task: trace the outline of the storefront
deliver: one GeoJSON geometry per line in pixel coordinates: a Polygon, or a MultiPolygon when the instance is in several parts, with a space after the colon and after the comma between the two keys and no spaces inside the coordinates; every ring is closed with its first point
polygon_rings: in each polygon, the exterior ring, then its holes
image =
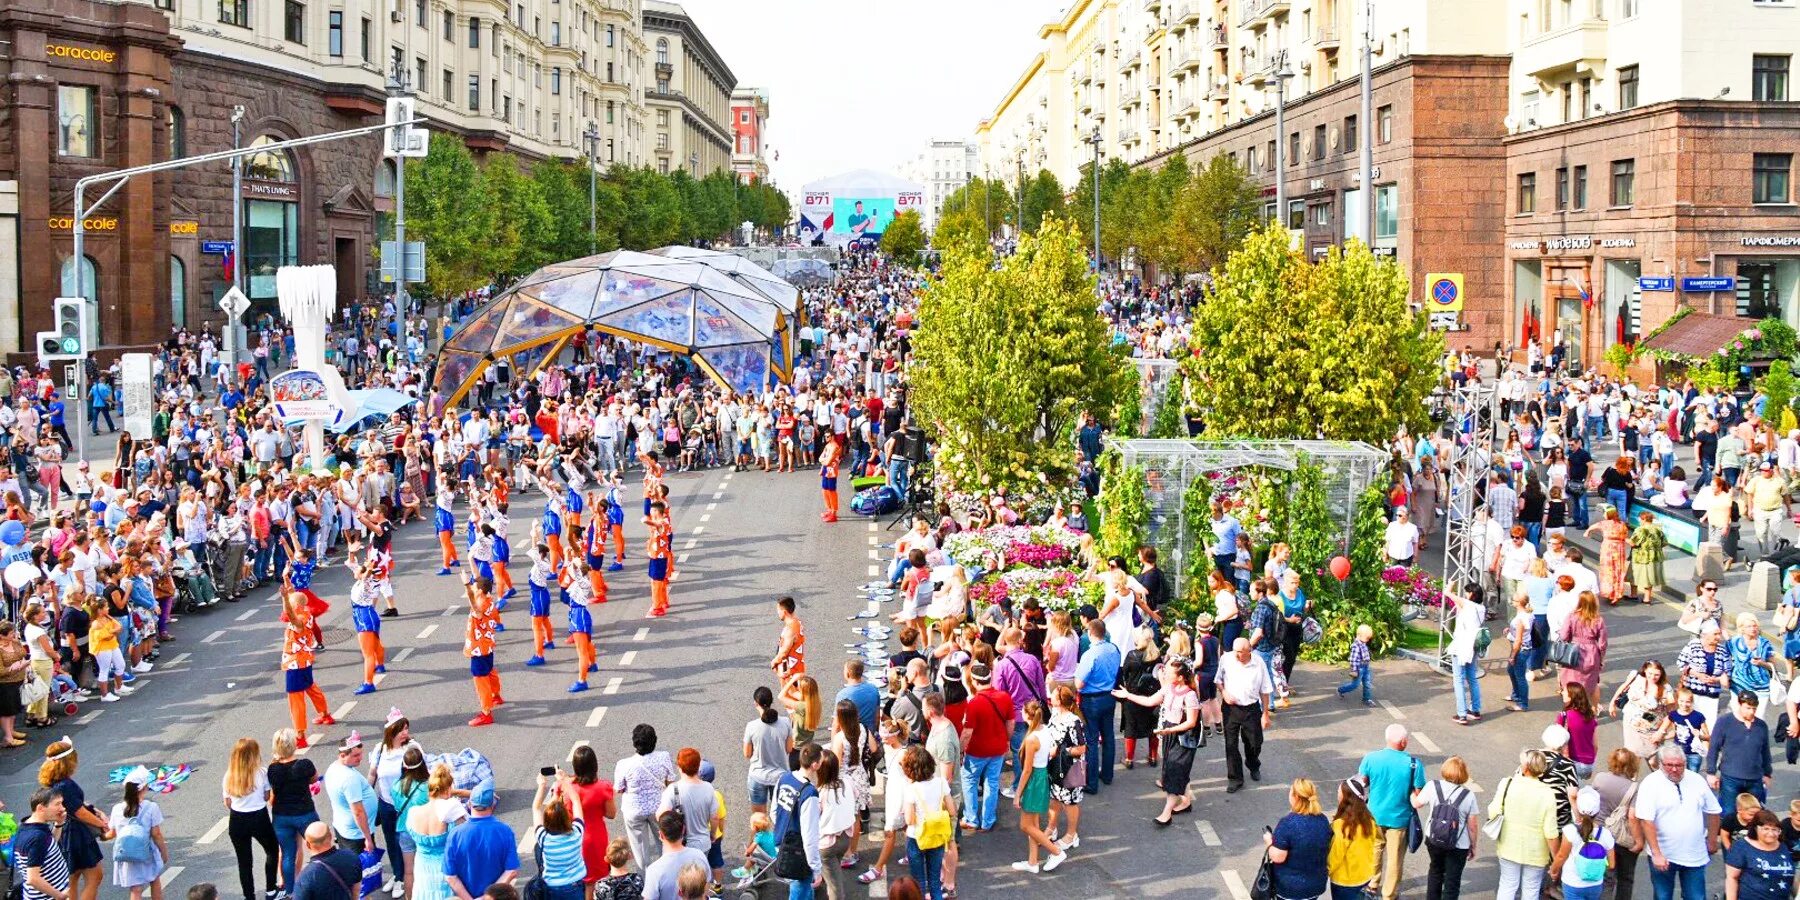
{"type": "Polygon", "coordinates": [[[1549,237],[1509,241],[1511,292],[1509,343],[1518,348],[1534,341],[1553,348],[1561,346],[1564,363],[1585,367],[1598,364],[1610,345],[1634,341],[1642,329],[1643,312],[1637,277],[1642,269],[1639,240],[1634,236],[1557,235],[1549,237]]]}

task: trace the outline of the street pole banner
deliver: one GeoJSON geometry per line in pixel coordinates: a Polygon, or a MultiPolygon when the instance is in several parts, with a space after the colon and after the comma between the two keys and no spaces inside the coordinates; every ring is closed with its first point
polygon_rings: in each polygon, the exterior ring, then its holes
{"type": "Polygon", "coordinates": [[[154,364],[152,355],[147,353],[126,353],[121,356],[121,389],[123,407],[122,428],[130,434],[134,440],[148,441],[153,439],[152,424],[154,409],[154,364]]]}
{"type": "Polygon", "coordinates": [[[297,419],[332,421],[339,415],[340,407],[331,399],[331,392],[321,372],[308,369],[292,369],[278,375],[269,382],[270,395],[278,417],[284,420],[297,419]]]}

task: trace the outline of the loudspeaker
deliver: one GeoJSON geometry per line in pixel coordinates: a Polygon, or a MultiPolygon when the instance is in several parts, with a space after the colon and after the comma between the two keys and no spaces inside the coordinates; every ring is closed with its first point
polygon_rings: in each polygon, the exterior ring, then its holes
{"type": "Polygon", "coordinates": [[[927,450],[926,438],[922,429],[915,427],[903,427],[899,433],[901,454],[908,460],[915,463],[921,463],[926,460],[927,450]]]}

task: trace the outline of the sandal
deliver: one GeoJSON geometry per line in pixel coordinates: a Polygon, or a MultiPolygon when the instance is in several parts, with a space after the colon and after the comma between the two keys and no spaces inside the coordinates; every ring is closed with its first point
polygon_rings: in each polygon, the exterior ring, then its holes
{"type": "Polygon", "coordinates": [[[885,878],[885,871],[872,867],[856,878],[860,884],[869,885],[885,878]]]}
{"type": "Polygon", "coordinates": [[[6,742],[4,746],[16,748],[26,746],[29,742],[23,739],[15,737],[12,741],[6,742]]]}

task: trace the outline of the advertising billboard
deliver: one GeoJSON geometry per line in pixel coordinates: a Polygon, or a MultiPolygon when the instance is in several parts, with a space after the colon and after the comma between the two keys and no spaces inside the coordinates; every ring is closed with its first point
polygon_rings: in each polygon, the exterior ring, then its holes
{"type": "Polygon", "coordinates": [[[879,238],[894,215],[895,199],[890,197],[845,198],[833,197],[833,218],[851,242],[861,238],[879,238]]]}
{"type": "Polygon", "coordinates": [[[924,210],[924,193],[922,185],[870,170],[859,170],[808,184],[802,189],[798,211],[799,236],[802,244],[811,246],[815,241],[832,246],[841,246],[854,240],[878,240],[898,212],[909,210],[924,210]]]}

